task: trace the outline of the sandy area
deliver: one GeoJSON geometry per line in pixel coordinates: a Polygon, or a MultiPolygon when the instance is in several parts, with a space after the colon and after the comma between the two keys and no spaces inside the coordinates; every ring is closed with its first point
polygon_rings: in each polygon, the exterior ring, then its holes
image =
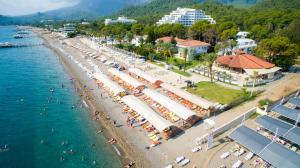
{"type": "MultiPolygon", "coordinates": [[[[133,144],[131,139],[128,139],[128,137],[141,137],[140,135],[136,135],[133,131],[128,129],[127,131],[121,127],[114,126],[112,121],[115,120],[117,121],[118,125],[125,125],[125,116],[121,117],[117,117],[120,115],[123,115],[121,106],[113,102],[103,91],[99,89],[95,82],[87,76],[86,72],[79,68],[73,61],[68,58],[69,55],[75,58],[80,58],[83,56],[78,52],[74,52],[68,47],[64,45],[56,38],[55,38],[49,34],[43,34],[38,30],[34,28],[34,32],[36,33],[46,41],[45,45],[54,51],[59,55],[60,60],[70,75],[77,81],[76,85],[80,88],[79,93],[85,100],[88,104],[91,110],[91,117],[95,120],[95,116],[92,114],[96,111],[100,112],[100,117],[98,118],[103,129],[103,133],[107,139],[113,138],[117,139],[116,147],[121,153],[121,157],[125,164],[132,160],[136,163],[136,167],[157,167],[157,165],[151,165],[146,156],[145,155],[141,155],[139,149],[133,144]],[[120,121],[124,119],[124,124],[120,121]],[[104,97],[100,98],[101,93],[104,97]]],[[[86,66],[89,64],[85,64],[86,66]]]]}
{"type": "MultiPolygon", "coordinates": [[[[77,38],[64,40],[60,40],[55,34],[42,34],[39,30],[34,30],[43,38],[48,42],[47,45],[59,54],[61,59],[74,77],[75,77],[81,86],[86,85],[84,95],[88,100],[93,112],[98,110],[101,116],[100,121],[101,125],[105,128],[104,132],[108,138],[113,137],[118,140],[117,146],[121,153],[122,157],[125,161],[132,160],[136,161],[136,167],[163,167],[171,163],[176,167],[182,167],[174,162],[175,158],[179,156],[184,156],[192,161],[185,167],[218,167],[221,163],[213,161],[215,157],[219,155],[221,149],[226,148],[226,143],[221,143],[216,140],[214,148],[206,151],[206,146],[202,145],[203,150],[193,154],[191,150],[196,147],[195,139],[203,135],[208,132],[207,127],[202,122],[185,131],[183,134],[169,140],[154,148],[148,149],[144,147],[149,146],[150,142],[145,131],[141,127],[130,128],[126,126],[126,122],[127,114],[122,112],[122,107],[111,100],[102,90],[98,88],[96,84],[92,79],[88,77],[87,73],[75,64],[74,60],[78,61],[84,66],[92,70],[93,68],[89,62],[84,58],[85,54],[66,44],[78,45],[87,50],[101,55],[99,48],[91,46],[86,43],[81,39],[77,38]],[[112,123],[113,119],[117,121],[118,127],[115,127],[112,123]]],[[[243,114],[248,110],[256,106],[259,100],[267,97],[272,100],[278,100],[284,95],[294,91],[299,87],[300,79],[299,74],[288,74],[282,80],[276,81],[268,85],[264,86],[265,92],[252,101],[247,102],[239,106],[212,118],[216,123],[216,128],[226,122],[231,121],[233,117],[243,114]]],[[[164,70],[165,69],[152,65],[146,66],[135,64],[129,64],[132,66],[141,67],[141,69],[147,69],[149,73],[170,83],[176,83],[178,79],[185,79],[172,72],[164,70]]],[[[107,67],[103,63],[94,61],[103,73],[107,73],[107,67]]],[[[182,83],[178,83],[177,87],[181,87],[182,83]]],[[[251,167],[249,164],[244,167],[251,167]]],[[[126,66],[126,62],[122,63],[126,66]]]]}

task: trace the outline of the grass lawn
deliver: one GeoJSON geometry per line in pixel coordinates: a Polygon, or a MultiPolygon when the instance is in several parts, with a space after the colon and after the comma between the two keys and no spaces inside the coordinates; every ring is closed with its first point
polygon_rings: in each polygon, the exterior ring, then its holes
{"type": "Polygon", "coordinates": [[[148,61],[151,63],[160,67],[164,67],[165,65],[161,63],[153,61],[148,61]]]}
{"type": "MultiPolygon", "coordinates": [[[[171,64],[178,67],[181,65],[183,69],[184,65],[184,60],[182,59],[177,58],[173,57],[172,56],[169,60],[169,64],[171,64]]],[[[187,66],[186,69],[189,69],[194,67],[198,65],[199,65],[199,61],[192,60],[194,61],[187,61],[186,66],[187,66]]]]}
{"type": "Polygon", "coordinates": [[[255,119],[260,116],[260,114],[256,112],[252,114],[249,118],[251,119],[255,119]]]}
{"type": "Polygon", "coordinates": [[[229,88],[224,87],[215,83],[207,82],[200,82],[195,85],[198,86],[194,89],[192,88],[188,88],[188,92],[198,95],[206,99],[224,104],[228,104],[240,99],[247,97],[250,97],[249,93],[243,90],[237,90],[229,88]]]}
{"type": "Polygon", "coordinates": [[[176,73],[177,73],[186,77],[190,77],[192,75],[190,73],[186,72],[183,71],[175,68],[172,68],[171,70],[176,73]]]}

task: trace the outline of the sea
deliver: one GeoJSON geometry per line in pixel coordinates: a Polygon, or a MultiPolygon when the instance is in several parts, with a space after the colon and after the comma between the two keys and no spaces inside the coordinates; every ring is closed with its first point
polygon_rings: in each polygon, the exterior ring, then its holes
{"type": "MultiPolygon", "coordinates": [[[[113,168],[121,167],[121,160],[112,146],[107,144],[103,135],[96,132],[101,128],[99,124],[92,120],[91,113],[88,108],[82,105],[82,101],[73,84],[72,77],[64,69],[55,53],[43,45],[29,47],[0,49],[0,168],[85,168],[94,167],[113,168]]],[[[9,42],[23,44],[39,44],[43,40],[31,32],[26,38],[18,39],[13,38],[16,27],[12,26],[2,26],[0,29],[0,42],[9,42]]]]}

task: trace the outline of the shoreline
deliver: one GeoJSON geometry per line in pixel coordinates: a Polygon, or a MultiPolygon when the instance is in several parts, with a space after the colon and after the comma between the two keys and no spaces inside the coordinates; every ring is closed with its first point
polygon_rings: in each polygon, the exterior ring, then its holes
{"type": "Polygon", "coordinates": [[[77,66],[73,64],[66,58],[67,51],[63,49],[63,44],[58,44],[62,46],[60,46],[53,44],[54,40],[44,36],[40,31],[33,27],[32,31],[41,38],[44,42],[44,46],[55,52],[60,62],[68,74],[75,79],[74,83],[74,87],[78,89],[77,93],[81,98],[83,100],[87,103],[90,114],[92,119],[94,120],[96,116],[94,114],[95,112],[99,112],[97,125],[99,123],[103,131],[102,133],[106,140],[112,137],[118,140],[116,144],[115,143],[113,147],[117,155],[121,160],[122,166],[127,164],[131,161],[135,161],[135,167],[149,167],[146,165],[152,165],[145,156],[141,156],[143,152],[138,152],[139,149],[135,148],[135,146],[131,144],[123,135],[122,131],[118,131],[110,119],[108,112],[104,108],[98,101],[102,101],[96,99],[92,92],[84,88],[84,79],[76,71],[77,66]],[[63,53],[61,50],[65,51],[66,53],[63,53]],[[118,150],[121,154],[119,156],[118,150]]]}

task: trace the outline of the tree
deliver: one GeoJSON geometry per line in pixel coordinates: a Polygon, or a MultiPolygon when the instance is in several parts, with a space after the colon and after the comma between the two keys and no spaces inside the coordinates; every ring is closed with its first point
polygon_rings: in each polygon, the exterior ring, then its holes
{"type": "Polygon", "coordinates": [[[217,58],[218,57],[216,53],[207,53],[209,54],[204,54],[202,57],[202,59],[205,63],[209,70],[210,81],[213,82],[213,74],[212,70],[213,64],[217,58]]]}
{"type": "Polygon", "coordinates": [[[155,46],[151,43],[147,43],[143,45],[143,47],[148,53],[147,57],[150,57],[150,60],[153,61],[153,59],[152,54],[153,54],[155,50],[155,46]]]}
{"type": "Polygon", "coordinates": [[[173,54],[174,50],[174,45],[171,43],[159,43],[158,46],[159,49],[162,54],[165,58],[167,65],[169,62],[169,56],[170,58],[173,54]]]}
{"type": "Polygon", "coordinates": [[[188,49],[187,48],[183,48],[183,52],[184,62],[184,73],[186,70],[186,65],[187,59],[188,49]]]}
{"type": "Polygon", "coordinates": [[[131,30],[134,35],[138,35],[139,36],[143,34],[144,26],[143,24],[133,24],[131,28],[131,30]]]}
{"type": "Polygon", "coordinates": [[[147,35],[146,42],[149,43],[155,44],[156,39],[157,37],[154,31],[154,26],[149,26],[144,29],[144,33],[147,35]]]}
{"type": "Polygon", "coordinates": [[[295,60],[299,53],[297,45],[294,44],[290,42],[290,40],[286,37],[278,36],[269,39],[265,39],[261,41],[257,48],[255,50],[256,55],[260,56],[277,65],[281,67],[286,70],[287,69],[295,63],[295,60]]]}
{"type": "Polygon", "coordinates": [[[250,94],[251,98],[253,94],[256,81],[259,76],[258,72],[257,71],[253,71],[253,75],[252,73],[251,77],[253,81],[253,83],[251,91],[251,96],[250,94]]]}
{"type": "Polygon", "coordinates": [[[300,45],[300,19],[299,19],[292,21],[287,28],[284,33],[284,35],[285,35],[292,41],[290,42],[296,43],[299,47],[300,45]]]}
{"type": "Polygon", "coordinates": [[[132,32],[128,31],[125,36],[125,37],[129,43],[131,42],[134,36],[133,36],[132,32]]]}
{"type": "Polygon", "coordinates": [[[269,33],[268,29],[263,26],[259,25],[253,25],[251,29],[251,32],[250,37],[254,39],[259,40],[267,38],[267,37],[269,33]]]}
{"type": "Polygon", "coordinates": [[[208,31],[207,30],[211,29],[212,26],[211,25],[208,21],[198,21],[192,25],[189,29],[189,34],[193,39],[200,40],[200,41],[203,40],[203,36],[204,32],[208,31]]]}
{"type": "Polygon", "coordinates": [[[224,41],[230,38],[234,38],[238,31],[237,29],[237,25],[233,22],[224,22],[222,23],[221,23],[218,27],[217,31],[219,35],[220,39],[224,41]]]}

